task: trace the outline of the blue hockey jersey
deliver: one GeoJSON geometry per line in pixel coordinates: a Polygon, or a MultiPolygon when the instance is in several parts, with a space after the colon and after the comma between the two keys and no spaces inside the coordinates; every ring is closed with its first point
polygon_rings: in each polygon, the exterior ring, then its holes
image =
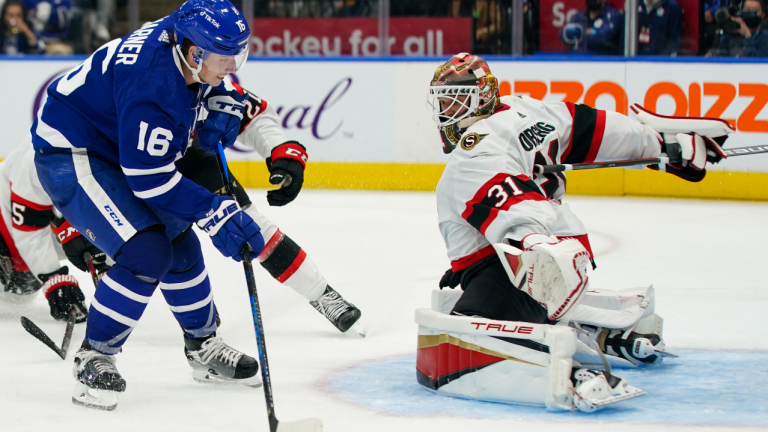
{"type": "Polygon", "coordinates": [[[53,82],[48,88],[46,101],[32,127],[35,150],[55,148],[85,148],[90,157],[99,158],[123,172],[134,194],[151,205],[187,222],[194,222],[196,213],[210,210],[214,196],[204,188],[183,177],[176,169],[175,162],[185,152],[194,131],[195,122],[202,110],[201,100],[211,86],[199,84],[187,86],[181,71],[182,66],[168,37],[173,31],[173,14],[134,32],[126,37],[108,42],[81,64],[53,82]]]}

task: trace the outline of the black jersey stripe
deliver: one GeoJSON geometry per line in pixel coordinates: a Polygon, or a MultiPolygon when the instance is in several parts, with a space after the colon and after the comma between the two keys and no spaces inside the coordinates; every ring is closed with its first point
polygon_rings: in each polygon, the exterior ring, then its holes
{"type": "Polygon", "coordinates": [[[572,164],[573,163],[584,163],[587,158],[592,144],[597,122],[598,114],[598,110],[583,104],[576,104],[574,111],[573,129],[571,140],[571,148],[566,158],[562,163],[572,164]]]}

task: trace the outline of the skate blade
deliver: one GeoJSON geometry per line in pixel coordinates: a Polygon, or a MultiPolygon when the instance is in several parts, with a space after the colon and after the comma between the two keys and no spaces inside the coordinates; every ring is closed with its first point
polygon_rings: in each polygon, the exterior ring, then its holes
{"type": "Polygon", "coordinates": [[[668,357],[677,358],[680,356],[678,355],[673,353],[665,350],[663,351],[655,350],[655,353],[659,354],[662,357],[668,357]]]}
{"type": "Polygon", "coordinates": [[[243,379],[234,379],[212,374],[206,371],[194,370],[193,373],[193,379],[197,382],[206,384],[229,385],[243,385],[255,388],[259,388],[262,386],[262,382],[260,374],[255,375],[254,377],[243,379]]]}
{"type": "Polygon", "coordinates": [[[361,321],[358,321],[349,328],[344,334],[347,335],[360,338],[365,338],[366,334],[360,322],[361,321]]]}
{"type": "Polygon", "coordinates": [[[321,420],[318,418],[311,418],[292,422],[287,422],[279,421],[277,428],[277,432],[322,432],[323,428],[321,420]]]}
{"type": "Polygon", "coordinates": [[[630,386],[626,386],[624,394],[614,395],[609,398],[597,400],[587,397],[582,397],[577,393],[575,397],[581,397],[581,404],[576,406],[583,412],[594,412],[612,404],[624,401],[647,394],[645,391],[630,386]]]}
{"type": "Polygon", "coordinates": [[[114,410],[118,403],[120,392],[110,391],[106,390],[92,389],[81,383],[77,382],[72,398],[72,402],[76,405],[83,406],[89,408],[110,411],[114,410]]]}

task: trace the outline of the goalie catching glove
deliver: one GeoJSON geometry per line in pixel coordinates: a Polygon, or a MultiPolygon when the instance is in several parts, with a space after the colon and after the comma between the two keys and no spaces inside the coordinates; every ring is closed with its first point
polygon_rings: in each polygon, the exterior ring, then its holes
{"type": "Polygon", "coordinates": [[[668,172],[688,181],[695,182],[701,181],[706,175],[705,167],[706,163],[717,163],[727,157],[722,147],[729,134],[734,132],[734,128],[727,122],[719,118],[683,117],[671,117],[659,115],[647,110],[638,104],[634,104],[631,109],[638,121],[654,130],[662,136],[662,151],[670,158],[670,162],[664,166],[653,165],[649,168],[668,172]]]}
{"type": "Polygon", "coordinates": [[[239,205],[232,197],[215,196],[211,210],[197,215],[197,226],[210,235],[214,245],[224,256],[231,257],[237,261],[242,261],[242,251],[248,243],[252,251],[252,257],[258,256],[263,248],[265,243],[259,227],[250,216],[241,210],[239,205]]]}
{"type": "Polygon", "coordinates": [[[270,173],[270,183],[274,185],[281,185],[280,189],[269,191],[266,197],[270,206],[282,206],[291,202],[296,198],[302,187],[304,179],[304,171],[308,157],[305,147],[299,143],[294,141],[289,141],[274,148],[271,153],[271,157],[266,160],[267,166],[270,173]]]}
{"type": "Polygon", "coordinates": [[[553,321],[561,320],[577,303],[588,285],[587,269],[590,265],[589,253],[579,241],[571,238],[562,240],[542,234],[530,234],[521,240],[522,252],[510,245],[494,245],[499,252],[503,252],[506,256],[502,257],[502,263],[522,259],[522,267],[518,270],[504,265],[513,283],[547,309],[548,318],[553,321]],[[527,279],[522,281],[527,273],[527,279]]]}
{"type": "Polygon", "coordinates": [[[42,289],[49,304],[51,316],[57,320],[66,320],[71,309],[75,310],[77,324],[83,322],[87,319],[88,310],[85,304],[85,298],[79,286],[77,279],[73,276],[68,274],[68,268],[65,266],[51,273],[38,275],[39,279],[44,282],[42,289]]]}

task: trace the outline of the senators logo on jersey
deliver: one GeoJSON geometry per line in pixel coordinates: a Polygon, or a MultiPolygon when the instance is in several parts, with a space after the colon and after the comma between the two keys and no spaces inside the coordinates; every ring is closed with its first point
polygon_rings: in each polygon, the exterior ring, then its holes
{"type": "Polygon", "coordinates": [[[463,150],[470,150],[476,146],[483,139],[490,134],[479,134],[475,132],[464,135],[461,140],[460,145],[463,150]]]}
{"type": "Polygon", "coordinates": [[[554,126],[543,122],[539,122],[534,125],[526,129],[519,134],[519,140],[523,148],[527,151],[531,151],[540,144],[543,143],[545,137],[556,129],[554,126]]]}

